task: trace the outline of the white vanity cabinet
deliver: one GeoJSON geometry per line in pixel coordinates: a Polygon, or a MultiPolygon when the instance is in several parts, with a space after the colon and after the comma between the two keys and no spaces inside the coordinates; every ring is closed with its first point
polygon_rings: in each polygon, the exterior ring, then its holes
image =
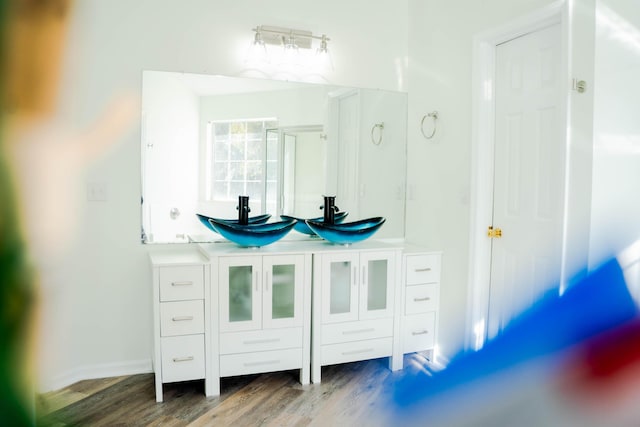
{"type": "Polygon", "coordinates": [[[389,356],[390,370],[402,369],[403,353],[435,349],[438,317],[441,253],[371,240],[346,247],[317,241],[281,242],[262,248],[243,248],[227,243],[204,244],[171,252],[164,250],[150,254],[153,282],[154,368],[156,383],[156,400],[161,403],[164,383],[201,379],[205,379],[205,395],[220,395],[220,377],[299,369],[301,384],[320,383],[322,366],[389,356]]]}
{"type": "Polygon", "coordinates": [[[212,394],[211,383],[207,379],[208,365],[207,361],[209,350],[206,338],[209,322],[208,292],[209,272],[206,260],[196,251],[188,252],[162,252],[150,254],[152,271],[154,340],[153,365],[155,374],[156,402],[163,402],[163,383],[201,379],[205,379],[205,392],[208,397],[212,394]]]}
{"type": "Polygon", "coordinates": [[[300,382],[308,385],[310,376],[311,254],[288,252],[271,253],[267,250],[235,248],[215,251],[210,245],[207,253],[210,258],[212,293],[212,346],[214,350],[212,356],[214,386],[219,393],[219,378],[223,377],[293,369],[300,369],[300,382]]]}
{"type": "Polygon", "coordinates": [[[440,289],[441,252],[423,252],[416,249],[412,250],[408,249],[403,255],[403,303],[401,320],[402,354],[430,350],[432,361],[434,356],[433,351],[436,342],[440,289]]]}
{"type": "Polygon", "coordinates": [[[394,320],[398,286],[400,275],[397,267],[400,263],[401,253],[399,248],[374,247],[367,249],[367,245],[341,249],[339,248],[314,253],[313,306],[312,380],[315,384],[321,381],[321,366],[382,357],[391,357],[391,368],[395,370],[401,368],[394,356],[394,348],[397,348],[397,324],[394,320]]]}

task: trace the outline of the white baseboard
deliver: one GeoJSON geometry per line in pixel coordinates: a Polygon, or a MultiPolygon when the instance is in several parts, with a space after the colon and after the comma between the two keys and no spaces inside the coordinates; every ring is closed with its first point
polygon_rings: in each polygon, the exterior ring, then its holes
{"type": "Polygon", "coordinates": [[[42,393],[57,390],[83,380],[103,378],[137,374],[149,373],[153,372],[151,359],[138,360],[116,363],[109,363],[79,366],[68,371],[48,379],[41,378],[38,387],[38,392],[42,393]]]}

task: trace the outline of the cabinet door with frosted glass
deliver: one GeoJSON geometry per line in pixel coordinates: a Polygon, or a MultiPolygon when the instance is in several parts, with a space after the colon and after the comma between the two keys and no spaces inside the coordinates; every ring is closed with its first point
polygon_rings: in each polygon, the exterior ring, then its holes
{"type": "Polygon", "coordinates": [[[263,298],[262,302],[263,322],[263,328],[291,327],[302,326],[303,322],[302,312],[303,308],[304,276],[304,255],[275,255],[263,257],[263,298]]]}
{"type": "Polygon", "coordinates": [[[388,317],[392,317],[394,312],[394,280],[396,253],[392,251],[382,251],[378,252],[368,252],[360,254],[360,296],[359,319],[371,319],[388,317]]]}
{"type": "Polygon", "coordinates": [[[219,262],[218,279],[219,289],[220,331],[225,332],[262,329],[262,261],[260,256],[241,256],[239,257],[220,257],[219,262]]]}
{"type": "Polygon", "coordinates": [[[346,253],[331,253],[323,254],[321,258],[322,290],[322,323],[328,323],[350,321],[358,320],[358,307],[359,257],[357,252],[350,252],[346,253]]]}

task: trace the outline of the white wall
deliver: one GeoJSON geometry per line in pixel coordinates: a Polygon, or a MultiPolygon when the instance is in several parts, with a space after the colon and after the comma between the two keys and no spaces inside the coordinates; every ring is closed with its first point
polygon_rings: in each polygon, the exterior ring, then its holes
{"type": "Polygon", "coordinates": [[[471,133],[471,96],[472,39],[474,35],[503,25],[514,19],[550,4],[552,0],[529,0],[525,1],[495,0],[481,2],[461,0],[438,1],[409,0],[409,58],[408,169],[407,238],[435,250],[443,250],[439,350],[446,357],[454,355],[464,345],[465,321],[468,289],[467,285],[469,238],[469,216],[471,133]],[[433,140],[428,141],[423,138],[419,128],[422,117],[433,110],[439,110],[438,130],[433,140]]]}
{"type": "Polygon", "coordinates": [[[330,88],[321,86],[299,89],[228,95],[219,95],[201,98],[202,118],[204,125],[207,121],[216,120],[234,120],[242,118],[258,118],[273,117],[277,118],[279,127],[323,124],[326,115],[327,93],[330,88]]]}
{"type": "Polygon", "coordinates": [[[596,48],[595,65],[593,182],[591,238],[590,243],[590,266],[594,267],[640,237],[640,122],[637,115],[640,110],[640,82],[637,77],[640,73],[640,7],[637,0],[598,0],[596,12],[596,48]]]}
{"type": "Polygon", "coordinates": [[[386,222],[375,236],[381,238],[396,238],[405,236],[405,216],[406,154],[406,139],[407,95],[380,91],[376,92],[360,91],[358,170],[359,175],[357,192],[358,200],[358,209],[359,219],[381,216],[386,218],[386,222]],[[376,129],[372,136],[372,126],[384,122],[384,130],[376,129]],[[381,142],[377,145],[372,142],[382,136],[381,142]]]}
{"type": "MultiPolygon", "coordinates": [[[[323,75],[283,76],[277,77],[395,90],[406,90],[408,0],[379,0],[373,5],[366,0],[310,2],[298,0],[274,0],[267,2],[240,0],[109,0],[85,0],[76,2],[68,40],[64,76],[59,104],[61,117],[71,128],[82,129],[94,121],[116,92],[129,91],[141,94],[142,70],[178,71],[243,76],[265,74],[247,68],[243,62],[248,44],[253,35],[251,28],[261,24],[305,29],[328,35],[335,69],[323,75]]],[[[105,182],[108,188],[108,201],[87,203],[83,189],[76,192],[83,214],[79,217],[74,235],[70,237],[69,249],[60,254],[60,261],[42,273],[42,302],[40,322],[40,362],[39,389],[44,390],[60,387],[81,378],[149,370],[151,342],[151,291],[147,252],[153,248],[140,245],[140,129],[139,123],[120,145],[90,168],[85,177],[86,182],[105,182]]]]}
{"type": "Polygon", "coordinates": [[[151,242],[170,242],[176,240],[176,235],[192,232],[195,227],[189,227],[195,217],[198,188],[199,130],[200,121],[198,96],[180,80],[170,73],[146,72],[143,80],[142,129],[142,157],[144,198],[143,213],[146,238],[151,242]],[[169,212],[175,208],[180,212],[178,217],[172,218],[169,212]]]}

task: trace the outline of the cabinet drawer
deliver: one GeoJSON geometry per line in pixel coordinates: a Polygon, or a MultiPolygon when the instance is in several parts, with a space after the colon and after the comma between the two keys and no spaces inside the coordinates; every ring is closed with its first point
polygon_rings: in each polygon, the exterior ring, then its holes
{"type": "Polygon", "coordinates": [[[196,300],[192,301],[187,301],[165,302],[160,304],[161,332],[161,336],[170,336],[185,335],[200,334],[204,332],[204,304],[203,300],[196,300]]]}
{"type": "Polygon", "coordinates": [[[372,339],[377,338],[389,337],[393,335],[393,319],[378,319],[363,321],[349,322],[330,324],[326,324],[321,327],[322,331],[321,342],[323,345],[372,339]]]}
{"type": "Polygon", "coordinates": [[[231,376],[295,369],[302,367],[302,349],[288,349],[286,350],[280,350],[227,355],[220,356],[220,377],[231,376]]]}
{"type": "Polygon", "coordinates": [[[204,266],[176,266],[174,267],[162,267],[159,269],[160,291],[160,301],[174,301],[200,299],[204,298],[204,266]]]}
{"type": "Polygon", "coordinates": [[[404,322],[402,336],[402,343],[403,353],[408,353],[427,350],[433,348],[435,335],[435,313],[431,313],[408,316],[404,317],[404,322]]]}
{"type": "Polygon", "coordinates": [[[391,356],[392,352],[392,337],[384,338],[327,345],[321,346],[321,365],[326,365],[356,361],[391,356]]]}
{"type": "Polygon", "coordinates": [[[301,348],[303,335],[302,328],[288,328],[282,329],[251,331],[244,332],[224,333],[220,333],[220,354],[225,354],[244,353],[260,351],[267,351],[280,349],[301,348]]]}
{"type": "Polygon", "coordinates": [[[205,378],[205,360],[204,335],[195,335],[171,337],[161,338],[162,368],[162,383],[200,379],[205,378]]]}
{"type": "Polygon", "coordinates": [[[406,284],[410,285],[439,282],[440,278],[440,255],[408,255],[406,258],[406,284]]]}
{"type": "Polygon", "coordinates": [[[424,313],[437,310],[439,301],[439,283],[433,283],[431,284],[426,284],[406,287],[405,302],[405,314],[409,315],[412,314],[424,313]]]}

